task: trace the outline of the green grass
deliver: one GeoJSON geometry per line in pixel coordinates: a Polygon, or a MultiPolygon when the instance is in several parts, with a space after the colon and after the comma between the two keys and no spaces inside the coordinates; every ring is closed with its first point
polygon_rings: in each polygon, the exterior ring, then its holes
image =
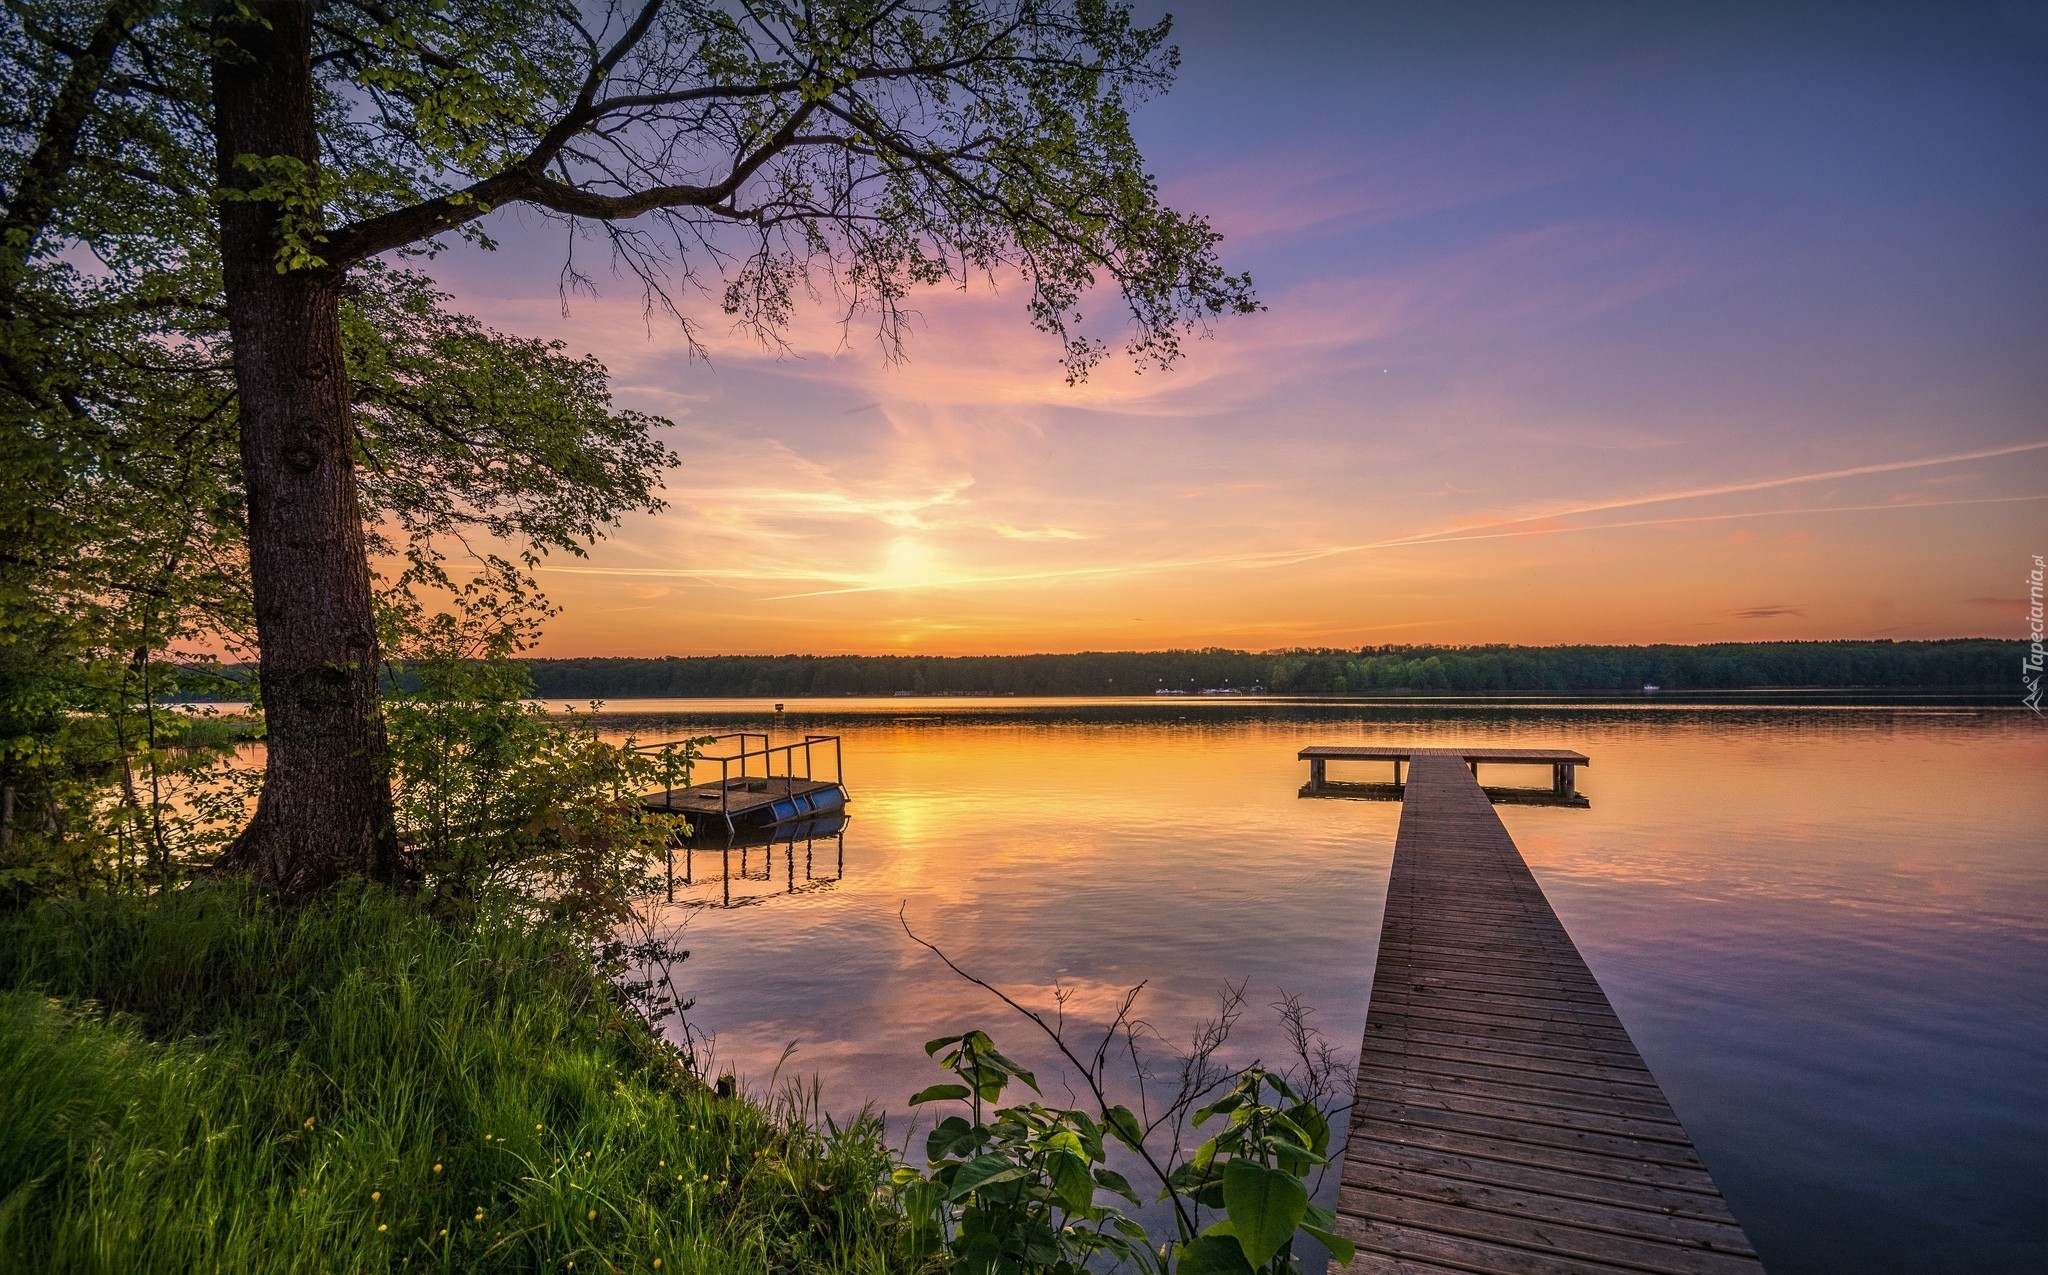
{"type": "Polygon", "coordinates": [[[888,1157],[873,1124],[817,1132],[792,1100],[772,1112],[749,1098],[719,1098],[688,1077],[627,1013],[575,943],[495,915],[451,930],[404,898],[365,889],[284,911],[239,888],[204,886],[157,896],[48,901],[0,918],[0,1269],[61,1272],[654,1271],[877,1271],[895,1268],[892,1213],[875,1196],[888,1157]]]}

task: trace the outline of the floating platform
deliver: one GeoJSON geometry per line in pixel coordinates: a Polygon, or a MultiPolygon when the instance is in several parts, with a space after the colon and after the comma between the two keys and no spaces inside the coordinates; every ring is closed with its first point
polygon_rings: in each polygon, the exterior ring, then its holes
{"type": "Polygon", "coordinates": [[[720,777],[714,781],[667,787],[640,797],[645,811],[685,818],[696,835],[714,828],[729,836],[742,828],[770,827],[842,812],[848,803],[839,736],[809,735],[791,743],[771,747],[769,736],[758,732],[737,732],[722,735],[636,746],[636,751],[671,758],[688,757],[684,774],[716,763],[720,777]],[[816,778],[813,761],[828,748],[831,754],[832,779],[816,778]],[[697,748],[737,740],[737,751],[698,753],[697,748]],[[774,773],[780,757],[782,774],[774,773]]]}
{"type": "Polygon", "coordinates": [[[707,820],[736,827],[780,824],[800,820],[812,815],[842,809],[848,800],[844,788],[838,782],[778,777],[739,778],[652,793],[643,797],[644,808],[650,812],[683,816],[694,823],[707,820]]]}
{"type": "MultiPolygon", "coordinates": [[[[1410,761],[1343,1167],[1336,1228],[1359,1247],[1347,1275],[1604,1275],[1761,1275],[1762,1265],[1676,1116],[1472,773],[1472,753],[1446,749],[1370,750],[1370,759],[1410,761]]],[[[1587,764],[1582,755],[1555,750],[1479,750],[1479,761],[1587,764]]],[[[1358,757],[1357,750],[1304,750],[1330,755],[1358,757]]]]}

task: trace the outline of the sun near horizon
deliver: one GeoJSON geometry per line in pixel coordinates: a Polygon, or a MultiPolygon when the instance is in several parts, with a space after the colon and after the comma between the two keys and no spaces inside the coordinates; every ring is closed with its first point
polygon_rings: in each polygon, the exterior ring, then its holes
{"type": "Polygon", "coordinates": [[[1173,370],[1137,372],[1113,354],[1080,386],[1065,384],[1055,341],[1031,330],[1015,287],[920,294],[906,360],[891,361],[862,321],[843,326],[825,298],[801,314],[782,350],[709,325],[701,359],[617,277],[562,307],[560,231],[513,211],[492,218],[498,253],[457,250],[438,269],[463,306],[508,331],[549,334],[608,363],[619,403],[674,420],[666,512],[631,518],[583,559],[554,555],[538,576],[560,611],[536,654],[552,656],[787,652],[977,654],[1119,649],[2024,636],[2030,559],[2048,544],[2048,147],[2048,88],[2030,71],[2043,33],[2023,9],[1664,8],[1621,22],[1597,6],[1496,12],[1491,23],[1447,33],[1428,13],[1308,5],[1275,15],[1204,3],[1176,13],[1183,72],[1171,96],[1140,108],[1139,139],[1170,203],[1214,220],[1227,267],[1252,271],[1266,311],[1218,321],[1173,370]]]}

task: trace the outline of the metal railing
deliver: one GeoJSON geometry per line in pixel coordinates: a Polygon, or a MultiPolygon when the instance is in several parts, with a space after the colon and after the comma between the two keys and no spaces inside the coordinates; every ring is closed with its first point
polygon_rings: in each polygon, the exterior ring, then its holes
{"type": "MultiPolygon", "coordinates": [[[[817,782],[814,769],[814,748],[820,751],[829,743],[832,756],[833,784],[844,787],[841,739],[836,735],[806,734],[801,741],[771,746],[768,733],[743,731],[635,746],[635,752],[662,752],[738,740],[738,752],[718,754],[697,752],[692,761],[719,764],[720,815],[731,825],[730,798],[734,783],[733,766],[738,765],[738,779],[742,791],[765,791],[776,779],[774,758],[783,757],[782,778],[787,796],[794,796],[796,781],[817,782]],[[750,773],[750,760],[760,758],[760,776],[750,773]],[[795,773],[798,754],[803,758],[803,775],[795,773]],[[761,741],[758,749],[749,746],[755,739],[761,741]],[[758,790],[750,786],[757,781],[764,785],[758,790]]],[[[664,808],[673,810],[674,778],[672,766],[665,775],[664,808]]]]}

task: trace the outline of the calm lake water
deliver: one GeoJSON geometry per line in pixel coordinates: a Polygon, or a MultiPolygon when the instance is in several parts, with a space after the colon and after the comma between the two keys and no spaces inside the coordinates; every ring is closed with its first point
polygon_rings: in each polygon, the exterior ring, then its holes
{"type": "Polygon", "coordinates": [[[667,918],[685,928],[693,1024],[715,1032],[718,1060],[760,1089],[793,1044],[781,1076],[818,1076],[830,1110],[888,1106],[941,1077],[920,1049],[924,1039],[977,1026],[1058,1075],[1032,1030],[905,937],[898,916],[978,975],[1043,1006],[1055,981],[1070,991],[1069,1021],[1099,1020],[1128,985],[1146,983],[1142,1012],[1167,1040],[1181,1040],[1226,983],[1249,983],[1233,1057],[1279,1056],[1283,1039],[1269,1006],[1284,990],[1304,997],[1332,1042],[1354,1057],[1366,1013],[1399,805],[1298,799],[1304,744],[1365,742],[1577,747],[1593,759],[1579,780],[1591,809],[1500,806],[1500,814],[1773,1273],[2048,1271],[2048,729],[2023,711],[1932,707],[1695,707],[1655,704],[1410,706],[902,699],[794,702],[779,720],[759,701],[614,702],[606,725],[648,739],[772,724],[781,743],[813,730],[843,733],[852,816],[842,839],[721,864],[699,852],[667,918]]]}

